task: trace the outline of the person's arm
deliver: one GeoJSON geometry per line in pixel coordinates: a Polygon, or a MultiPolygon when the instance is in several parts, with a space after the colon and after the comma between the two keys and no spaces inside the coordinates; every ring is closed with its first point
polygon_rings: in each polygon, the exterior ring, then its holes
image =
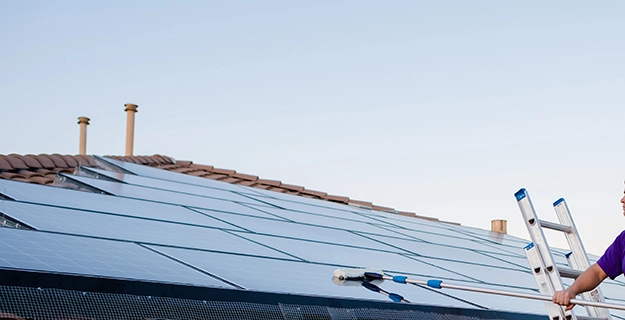
{"type": "Polygon", "coordinates": [[[601,282],[607,278],[607,275],[599,265],[595,263],[591,266],[578,277],[571,286],[564,290],[555,292],[552,298],[553,303],[564,306],[567,306],[565,310],[569,310],[576,306],[569,301],[577,295],[584,292],[589,291],[597,287],[601,282]]]}

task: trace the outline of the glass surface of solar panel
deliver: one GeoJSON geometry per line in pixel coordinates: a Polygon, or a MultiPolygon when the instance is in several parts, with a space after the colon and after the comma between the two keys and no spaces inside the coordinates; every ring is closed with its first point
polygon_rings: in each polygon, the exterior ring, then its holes
{"type": "Polygon", "coordinates": [[[515,287],[521,287],[529,289],[536,288],[534,277],[528,270],[514,269],[503,269],[481,264],[477,261],[453,261],[436,258],[426,257],[415,257],[415,259],[427,263],[433,264],[445,269],[452,270],[462,270],[463,274],[485,284],[502,284],[502,286],[515,287]]]}
{"type": "MultiPolygon", "coordinates": [[[[395,246],[400,247],[410,253],[415,255],[429,257],[435,257],[440,259],[460,261],[475,261],[478,263],[500,268],[513,269],[519,269],[518,265],[510,263],[503,259],[496,259],[476,251],[469,247],[462,247],[462,240],[457,240],[458,243],[454,246],[450,246],[440,243],[430,243],[391,238],[374,235],[369,236],[381,242],[391,244],[395,246]]],[[[529,270],[529,266],[524,268],[529,270]]]]}
{"type": "Polygon", "coordinates": [[[172,223],[89,212],[9,201],[5,205],[3,212],[13,218],[33,226],[39,230],[59,232],[70,234],[128,241],[204,249],[283,258],[292,258],[279,252],[246,240],[219,229],[172,223]]]}
{"type": "Polygon", "coordinates": [[[180,173],[163,169],[150,167],[145,165],[141,165],[109,158],[97,157],[102,161],[112,164],[125,170],[133,173],[138,176],[154,178],[162,180],[170,181],[220,189],[225,190],[244,192],[254,194],[258,194],[255,190],[255,188],[232,184],[207,178],[194,176],[180,173]]]}
{"type": "MultiPolygon", "coordinates": [[[[231,256],[217,253],[185,250],[185,249],[150,246],[153,248],[208,272],[216,274],[229,281],[248,284],[247,289],[254,290],[284,293],[291,293],[320,296],[388,301],[391,301],[384,295],[370,291],[358,285],[337,285],[332,282],[331,275],[338,266],[278,260],[255,257],[248,258],[239,256],[231,256]]],[[[385,290],[402,295],[409,300],[413,297],[415,302],[421,304],[425,301],[430,304],[442,305],[456,307],[475,308],[469,304],[443,295],[434,291],[421,289],[417,287],[384,282],[382,285],[385,290]]]]}
{"type": "Polygon", "coordinates": [[[467,248],[477,250],[496,253],[501,252],[501,250],[505,250],[510,255],[524,257],[523,247],[518,247],[514,248],[504,247],[499,250],[495,249],[486,241],[480,241],[472,237],[469,237],[452,231],[441,229],[438,230],[426,229],[427,231],[415,229],[397,228],[385,228],[389,230],[393,230],[398,233],[412,238],[428,242],[445,245],[451,247],[467,248]]]}
{"type": "Polygon", "coordinates": [[[197,209],[206,214],[240,227],[255,233],[268,234],[294,238],[335,243],[342,243],[348,245],[374,248],[382,250],[392,250],[393,248],[376,242],[355,234],[346,229],[331,228],[327,227],[302,224],[277,220],[250,217],[234,214],[201,210],[197,209]]]}
{"type": "Polygon", "coordinates": [[[262,196],[286,202],[292,202],[298,205],[310,205],[332,209],[344,211],[348,211],[360,214],[370,213],[373,210],[369,208],[363,208],[356,206],[339,203],[323,200],[313,198],[309,198],[297,195],[284,193],[268,190],[254,188],[258,193],[262,193],[262,196]]]}
{"type": "MultiPolygon", "coordinates": [[[[12,198],[22,202],[101,212],[167,221],[201,225],[231,228],[232,227],[204,215],[198,212],[181,206],[127,198],[86,192],[68,189],[29,184],[4,180],[0,180],[0,188],[7,187],[12,198]]],[[[231,210],[247,212],[248,208],[231,202],[231,210]]],[[[248,212],[257,212],[255,209],[248,212]]]]}
{"type": "Polygon", "coordinates": [[[137,199],[141,199],[153,201],[202,208],[225,211],[234,204],[241,203],[250,203],[256,205],[263,205],[263,203],[250,199],[250,198],[231,193],[228,198],[219,198],[207,196],[202,196],[155,189],[145,187],[113,182],[78,176],[69,176],[65,175],[69,178],[115,195],[120,196],[137,199]]]}
{"type": "MultiPolygon", "coordinates": [[[[105,170],[90,168],[86,170],[132,185],[163,190],[203,196],[208,196],[216,198],[232,200],[241,202],[245,200],[249,203],[256,203],[256,202],[239,196],[244,193],[237,189],[238,193],[228,189],[202,186],[166,180],[123,173],[109,171],[105,170]]],[[[220,182],[223,184],[230,185],[226,183],[220,182]]]]}
{"type": "Polygon", "coordinates": [[[317,224],[325,224],[328,226],[339,226],[347,225],[379,231],[378,227],[373,225],[379,221],[357,213],[346,211],[333,210],[323,207],[319,207],[307,208],[312,210],[306,212],[274,207],[259,206],[249,205],[249,206],[257,209],[288,220],[300,223],[317,224]]]}
{"type": "Polygon", "coordinates": [[[47,233],[34,231],[0,228],[0,268],[5,269],[43,271],[66,274],[77,274],[102,277],[133,279],[170,283],[177,283],[226,288],[231,286],[195,270],[187,267],[132,243],[88,238],[47,233]]]}
{"type": "Polygon", "coordinates": [[[253,234],[240,234],[244,237],[263,243],[287,253],[294,254],[308,261],[318,263],[325,264],[349,266],[356,268],[372,268],[381,269],[394,272],[402,272],[440,277],[450,279],[459,279],[470,280],[460,273],[448,272],[443,269],[417,261],[397,252],[393,252],[360,248],[349,247],[342,245],[336,245],[324,243],[253,234]]]}

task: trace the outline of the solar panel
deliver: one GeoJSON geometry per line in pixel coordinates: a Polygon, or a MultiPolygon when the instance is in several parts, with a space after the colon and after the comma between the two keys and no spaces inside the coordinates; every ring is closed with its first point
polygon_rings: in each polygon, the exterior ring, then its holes
{"type": "MultiPolygon", "coordinates": [[[[243,239],[220,229],[175,223],[128,217],[47,206],[22,203],[11,201],[4,204],[2,211],[9,216],[32,226],[39,230],[59,232],[69,234],[145,243],[206,249],[211,250],[233,252],[245,254],[287,258],[291,258],[276,251],[243,239]]],[[[236,229],[237,227],[230,225],[225,225],[231,229],[236,229]]],[[[222,222],[216,221],[222,227],[222,222]]]]}
{"type": "Polygon", "coordinates": [[[113,182],[78,176],[72,176],[64,175],[65,177],[105,191],[111,194],[128,198],[148,200],[157,202],[188,206],[225,211],[230,211],[233,206],[239,203],[248,203],[256,205],[263,205],[265,204],[234,193],[229,193],[227,198],[223,198],[182,193],[173,191],[162,190],[145,187],[113,182]]]}
{"type": "MultiPolygon", "coordinates": [[[[297,293],[318,296],[346,297],[375,300],[390,301],[387,297],[364,288],[357,283],[353,285],[336,285],[331,280],[332,272],[338,267],[329,265],[269,259],[258,257],[248,258],[201,251],[194,251],[177,248],[167,248],[155,246],[150,247],[182,260],[208,272],[218,274],[228,280],[237,283],[246,283],[248,289],[275,292],[297,293]]],[[[414,297],[416,302],[438,303],[442,305],[457,307],[471,307],[470,304],[427,290],[419,289],[415,287],[398,285],[385,288],[395,293],[403,295],[408,299],[414,297]]]]}
{"type": "Polygon", "coordinates": [[[135,279],[160,282],[188,284],[227,288],[232,286],[225,283],[129,242],[113,241],[24,230],[0,228],[0,268],[9,269],[41,271],[68,274],[76,274],[103,277],[135,279]]]}
{"type": "MultiPolygon", "coordinates": [[[[220,223],[213,218],[204,215],[197,211],[180,206],[141,200],[85,192],[60,188],[54,188],[33,184],[28,184],[6,180],[0,180],[0,189],[4,188],[11,197],[21,202],[30,203],[99,212],[158,220],[200,225],[213,225],[228,227],[224,223],[220,223]]],[[[227,203],[231,210],[237,212],[245,212],[250,214],[267,215],[260,211],[233,203],[227,203]]]]}
{"type": "MultiPolygon", "coordinates": [[[[231,288],[233,283],[249,290],[388,301],[388,297],[364,288],[358,283],[354,286],[339,286],[331,281],[332,270],[344,267],[376,267],[390,273],[458,282],[462,284],[535,292],[536,286],[522,250],[526,240],[478,229],[419,219],[318,200],[244,187],[108,159],[131,173],[118,173],[97,169],[89,170],[102,179],[85,176],[63,175],[88,186],[106,191],[107,195],[0,180],[0,193],[8,199],[0,200],[0,211],[12,219],[32,226],[39,231],[23,231],[0,228],[0,268],[44,271],[48,272],[231,288]]],[[[543,303],[465,292],[436,290],[386,282],[381,285],[384,289],[401,294],[414,303],[478,309],[485,307],[545,314],[543,303]]],[[[619,297],[617,286],[608,289],[607,297],[619,297]]]]}
{"type": "Polygon", "coordinates": [[[153,178],[161,180],[183,183],[192,185],[208,187],[220,189],[250,193],[255,194],[259,194],[257,189],[223,182],[185,174],[182,174],[166,170],[132,163],[109,158],[99,157],[96,156],[99,160],[113,165],[139,176],[153,178]]]}

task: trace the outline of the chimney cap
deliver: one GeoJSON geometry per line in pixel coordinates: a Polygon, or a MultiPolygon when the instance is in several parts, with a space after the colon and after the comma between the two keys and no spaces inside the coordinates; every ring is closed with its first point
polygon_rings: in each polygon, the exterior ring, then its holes
{"type": "Polygon", "coordinates": [[[138,109],[138,105],[130,103],[126,103],[124,106],[126,107],[124,111],[131,111],[138,112],[137,107],[138,109]]]}
{"type": "Polygon", "coordinates": [[[89,125],[90,118],[82,116],[80,117],[78,117],[78,124],[84,123],[88,125],[89,125]]]}
{"type": "Polygon", "coordinates": [[[505,234],[507,234],[507,220],[500,219],[496,219],[491,221],[491,231],[500,233],[505,234]]]}

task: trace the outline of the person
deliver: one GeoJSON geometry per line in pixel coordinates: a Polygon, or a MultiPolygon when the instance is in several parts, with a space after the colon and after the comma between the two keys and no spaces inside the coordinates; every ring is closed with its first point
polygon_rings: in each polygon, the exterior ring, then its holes
{"type": "MultiPolygon", "coordinates": [[[[592,265],[579,276],[569,287],[564,290],[555,292],[552,298],[552,302],[559,305],[566,306],[565,310],[571,310],[575,305],[569,302],[576,296],[581,293],[589,291],[597,287],[601,282],[607,278],[613,279],[625,272],[625,264],[623,263],[625,258],[625,231],[623,231],[606,250],[605,252],[596,263],[592,265]]],[[[625,215],[625,191],[623,196],[620,201],[625,215]]]]}

